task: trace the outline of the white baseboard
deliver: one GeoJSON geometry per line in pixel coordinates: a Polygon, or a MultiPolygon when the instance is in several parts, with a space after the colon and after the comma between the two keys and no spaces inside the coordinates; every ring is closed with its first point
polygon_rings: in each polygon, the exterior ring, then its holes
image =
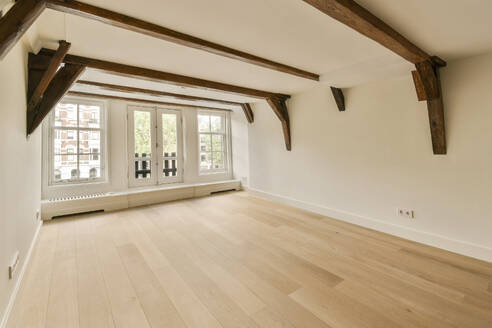
{"type": "Polygon", "coordinates": [[[364,227],[387,233],[393,235],[406,239],[446,250],[492,263],[492,249],[484,246],[449,238],[445,236],[417,230],[403,226],[389,223],[376,219],[323,206],[302,201],[272,193],[266,192],[253,188],[243,188],[253,194],[266,199],[299,208],[364,227]]]}
{"type": "Polygon", "coordinates": [[[13,307],[25,273],[27,267],[30,261],[30,258],[38,237],[40,229],[42,225],[42,221],[40,221],[37,227],[34,235],[28,250],[23,264],[13,290],[6,308],[4,312],[3,317],[0,323],[0,328],[6,328],[7,323],[13,307]]]}

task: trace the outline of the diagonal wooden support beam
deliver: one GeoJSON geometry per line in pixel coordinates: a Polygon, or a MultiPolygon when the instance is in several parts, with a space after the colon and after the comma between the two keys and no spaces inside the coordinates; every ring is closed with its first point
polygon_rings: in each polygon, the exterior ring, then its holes
{"type": "Polygon", "coordinates": [[[34,110],[27,112],[27,135],[32,134],[36,128],[40,125],[43,120],[49,113],[52,109],[68,91],[72,85],[84,70],[85,66],[84,65],[70,64],[65,64],[65,66],[58,71],[46,90],[42,99],[38,106],[34,110]]]}
{"type": "Polygon", "coordinates": [[[304,78],[319,81],[319,75],[257,56],[202,39],[189,35],[161,26],[119,13],[74,0],[67,1],[59,0],[47,0],[47,7],[51,9],[98,21],[107,24],[177,44],[208,52],[262,67],[304,78]]]}
{"type": "Polygon", "coordinates": [[[331,90],[336,102],[339,111],[345,111],[346,107],[345,106],[345,98],[343,92],[343,90],[339,88],[331,87],[331,90]]]}
{"type": "Polygon", "coordinates": [[[253,123],[254,121],[254,115],[252,111],[251,106],[247,103],[243,104],[241,104],[241,106],[248,122],[249,123],[253,123]]]}
{"type": "Polygon", "coordinates": [[[35,89],[30,96],[30,99],[28,103],[27,110],[30,111],[34,110],[40,102],[43,95],[50,83],[54,77],[58,69],[62,63],[65,56],[68,52],[70,48],[71,44],[65,41],[60,41],[58,50],[54,54],[51,59],[47,68],[41,78],[35,89]]]}
{"type": "Polygon", "coordinates": [[[447,153],[444,112],[444,108],[441,83],[439,71],[439,67],[431,61],[427,61],[425,62],[416,64],[417,70],[412,72],[416,88],[419,101],[427,101],[428,113],[433,149],[434,154],[439,155],[443,155],[447,153]]]}
{"type": "Polygon", "coordinates": [[[290,123],[289,116],[286,104],[286,98],[278,97],[272,97],[267,99],[267,101],[270,106],[281,122],[283,131],[284,139],[286,145],[286,149],[291,152],[291,144],[290,123]]]}
{"type": "Polygon", "coordinates": [[[10,10],[0,20],[0,59],[2,59],[24,34],[44,10],[46,5],[45,0],[18,0],[10,10]]]}

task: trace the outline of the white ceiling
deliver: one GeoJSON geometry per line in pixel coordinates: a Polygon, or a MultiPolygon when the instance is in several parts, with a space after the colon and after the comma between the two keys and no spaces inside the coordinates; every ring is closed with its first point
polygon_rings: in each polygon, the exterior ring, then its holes
{"type": "MultiPolygon", "coordinates": [[[[322,75],[321,82],[340,87],[349,87],[365,82],[409,73],[412,66],[386,49],[318,11],[301,0],[147,0],[143,1],[127,0],[82,0],[82,1],[145,20],[211,41],[322,75]]],[[[79,17],[46,10],[36,25],[42,45],[55,48],[53,41],[65,39],[73,44],[69,53],[108,60],[257,89],[290,94],[294,94],[314,86],[316,82],[263,68],[156,39],[79,17]]],[[[492,47],[492,21],[489,16],[492,11],[492,0],[357,0],[363,5],[429,53],[450,60],[489,51],[492,47]]],[[[119,77],[90,71],[86,74],[96,81],[116,83],[126,82],[119,77]]],[[[213,92],[193,90],[186,88],[179,91],[195,95],[214,96],[213,92]]],[[[152,84],[155,89],[173,92],[172,87],[162,84],[152,84]]],[[[128,85],[144,87],[150,83],[131,79],[128,85]]],[[[237,100],[241,99],[227,95],[224,99],[237,100]]]]}

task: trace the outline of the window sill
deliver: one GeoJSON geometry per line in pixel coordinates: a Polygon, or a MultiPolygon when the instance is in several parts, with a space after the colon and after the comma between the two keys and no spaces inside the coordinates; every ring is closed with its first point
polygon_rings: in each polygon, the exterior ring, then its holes
{"type": "Polygon", "coordinates": [[[223,170],[219,171],[201,171],[199,172],[199,176],[204,176],[217,175],[226,174],[230,174],[230,171],[226,170],[223,170]]]}
{"type": "Polygon", "coordinates": [[[62,183],[50,184],[46,187],[49,189],[53,189],[72,188],[84,188],[84,186],[98,186],[105,185],[109,183],[107,180],[96,180],[98,181],[88,182],[76,182],[72,183],[66,182],[68,183],[62,183]]]}

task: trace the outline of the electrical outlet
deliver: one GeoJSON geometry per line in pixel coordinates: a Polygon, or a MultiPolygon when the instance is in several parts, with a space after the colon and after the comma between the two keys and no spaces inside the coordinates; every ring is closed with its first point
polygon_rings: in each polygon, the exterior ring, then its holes
{"type": "Polygon", "coordinates": [[[36,211],[36,219],[39,220],[41,219],[40,212],[40,211],[38,208],[36,211]]]}
{"type": "Polygon", "coordinates": [[[397,211],[398,216],[405,218],[412,219],[416,218],[415,217],[415,215],[414,210],[407,209],[403,209],[399,208],[397,211]]]}
{"type": "Polygon", "coordinates": [[[9,280],[13,278],[19,262],[19,253],[18,251],[15,253],[10,266],[9,267],[9,280]]]}

